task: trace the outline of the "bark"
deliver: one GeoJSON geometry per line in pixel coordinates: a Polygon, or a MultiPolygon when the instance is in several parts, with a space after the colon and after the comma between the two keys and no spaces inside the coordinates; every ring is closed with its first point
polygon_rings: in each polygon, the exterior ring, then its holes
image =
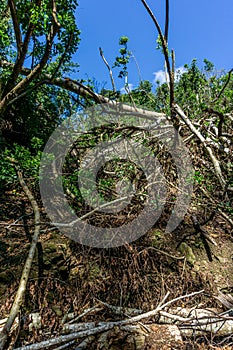
{"type": "Polygon", "coordinates": [[[219,312],[215,309],[201,309],[179,308],[174,309],[170,309],[168,314],[160,314],[159,322],[164,323],[176,323],[180,331],[182,336],[191,336],[195,334],[196,336],[201,335],[208,333],[213,334],[219,336],[227,336],[233,334],[233,317],[229,316],[230,311],[222,315],[217,313],[219,312]]]}
{"type": "Polygon", "coordinates": [[[25,182],[23,178],[22,174],[18,169],[18,175],[19,181],[32,206],[34,213],[34,222],[35,226],[34,233],[31,244],[29,252],[23,270],[17,293],[15,297],[13,305],[12,305],[10,313],[6,322],[0,334],[0,350],[3,350],[6,343],[13,324],[19,312],[21,306],[23,302],[27,284],[33,260],[35,253],[40,231],[40,213],[38,205],[34,197],[25,182]]]}
{"type": "Polygon", "coordinates": [[[31,70],[29,74],[17,84],[16,83],[18,77],[22,70],[23,64],[25,60],[30,40],[33,33],[34,28],[33,24],[29,21],[27,32],[23,44],[21,42],[21,34],[19,24],[17,19],[17,15],[15,5],[13,0],[10,0],[10,6],[12,19],[17,42],[18,54],[16,62],[13,66],[12,74],[3,92],[3,97],[0,103],[0,115],[2,115],[6,109],[10,101],[14,99],[25,87],[40,74],[47,63],[50,55],[54,39],[61,26],[57,20],[56,13],[56,4],[55,0],[52,1],[52,10],[53,22],[51,25],[47,38],[44,53],[40,61],[35,68],[31,70]]]}
{"type": "Polygon", "coordinates": [[[220,163],[214,154],[213,150],[212,149],[208,144],[206,140],[203,136],[193,124],[180,107],[176,104],[174,108],[177,113],[182,119],[188,127],[192,132],[201,142],[205,148],[209,155],[215,170],[215,173],[218,179],[220,184],[225,191],[225,189],[226,183],[221,170],[220,163]]]}
{"type": "MultiPolygon", "coordinates": [[[[57,86],[65,89],[78,95],[82,97],[91,99],[97,103],[108,103],[109,105],[114,107],[119,106],[120,110],[126,113],[136,114],[140,114],[142,118],[150,120],[155,120],[159,118],[166,118],[166,114],[157,112],[144,110],[140,108],[135,108],[128,105],[119,103],[120,102],[113,101],[106,97],[100,94],[95,93],[90,89],[84,85],[78,82],[68,78],[54,78],[47,74],[40,74],[40,78],[45,84],[49,84],[57,86]]],[[[33,73],[30,69],[26,68],[22,68],[21,73],[26,76],[25,80],[29,77],[32,81],[31,77],[33,73]]],[[[13,64],[3,60],[0,60],[0,67],[13,67],[13,64]]]]}

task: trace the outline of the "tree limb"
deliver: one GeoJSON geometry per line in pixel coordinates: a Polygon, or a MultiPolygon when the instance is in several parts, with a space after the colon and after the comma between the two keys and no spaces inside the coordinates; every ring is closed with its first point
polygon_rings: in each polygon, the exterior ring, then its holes
{"type": "MultiPolygon", "coordinates": [[[[216,209],[221,215],[223,217],[230,223],[233,228],[233,220],[224,212],[219,208],[219,204],[217,204],[216,209]]],[[[200,188],[200,189],[209,200],[214,204],[216,204],[216,203],[213,199],[208,193],[201,185],[200,188]]]]}
{"type": "Polygon", "coordinates": [[[114,80],[112,71],[103,53],[103,51],[100,46],[99,49],[100,55],[109,71],[109,73],[111,81],[112,87],[114,92],[116,92],[116,89],[114,80]]]}
{"type": "MultiPolygon", "coordinates": [[[[103,323],[104,322],[96,323],[95,324],[94,328],[82,330],[83,331],[77,331],[68,335],[64,335],[54,338],[35,344],[24,346],[14,350],[38,350],[67,342],[77,339],[86,337],[113,329],[115,327],[119,327],[140,321],[140,320],[154,316],[158,314],[162,310],[173,303],[177,301],[185,298],[192,297],[201,293],[203,293],[203,289],[202,291],[195,292],[178,297],[169,301],[165,303],[159,303],[156,309],[136,316],[119,321],[103,323]]],[[[165,302],[165,297],[162,301],[165,302]]]]}
{"type": "Polygon", "coordinates": [[[169,0],[166,0],[166,10],[165,25],[165,29],[164,34],[165,32],[164,36],[166,43],[168,43],[168,39],[169,25],[169,0]]]}
{"type": "Polygon", "coordinates": [[[161,28],[155,16],[149,6],[145,0],[141,0],[141,1],[146,9],[151,18],[155,25],[159,35],[161,41],[163,53],[169,77],[170,95],[170,105],[171,115],[173,119],[177,122],[176,117],[174,111],[174,76],[171,67],[169,57],[168,49],[168,45],[166,37],[168,37],[168,28],[169,22],[168,24],[169,16],[168,12],[169,10],[169,1],[167,0],[166,7],[166,21],[165,34],[164,36],[161,28]]]}
{"type": "Polygon", "coordinates": [[[54,0],[52,0],[52,14],[55,26],[58,28],[62,27],[61,26],[61,25],[57,19],[57,14],[56,1],[54,0]]]}
{"type": "Polygon", "coordinates": [[[19,181],[32,206],[34,213],[34,225],[35,223],[34,233],[31,244],[29,252],[22,273],[21,278],[16,296],[6,323],[0,335],[0,350],[3,350],[6,343],[10,331],[16,317],[19,312],[21,306],[23,302],[26,287],[35,253],[40,231],[40,213],[38,205],[33,195],[29,189],[23,178],[21,171],[17,169],[17,173],[19,181]]]}
{"type": "Polygon", "coordinates": [[[13,23],[14,30],[16,41],[18,53],[18,58],[19,58],[21,54],[22,42],[22,38],[19,24],[18,20],[17,13],[15,5],[14,0],[9,0],[8,2],[10,9],[12,19],[13,23]]]}
{"type": "MultiPolygon", "coordinates": [[[[3,96],[6,97],[6,96],[11,90],[13,88],[16,81],[18,77],[21,72],[21,69],[22,67],[27,53],[28,47],[32,33],[33,33],[33,27],[32,23],[29,23],[28,29],[23,42],[21,52],[20,50],[20,55],[17,59],[13,68],[11,76],[8,81],[3,91],[3,96]]],[[[2,107],[0,102],[0,104],[0,114],[2,107]]]]}
{"type": "Polygon", "coordinates": [[[213,152],[211,148],[207,143],[206,139],[203,136],[196,128],[185,114],[181,108],[176,104],[174,107],[174,108],[177,113],[182,119],[189,128],[197,137],[201,142],[209,154],[215,170],[215,173],[217,177],[222,188],[225,190],[225,187],[226,183],[224,178],[223,177],[219,161],[218,161],[213,152]]]}
{"type": "MultiPolygon", "coordinates": [[[[102,95],[98,94],[94,92],[89,88],[77,81],[67,78],[55,78],[51,80],[52,76],[48,74],[41,74],[41,79],[45,83],[57,86],[79,95],[85,98],[89,98],[98,103],[108,103],[109,105],[114,107],[119,106],[120,110],[129,113],[136,114],[140,114],[142,118],[154,121],[159,118],[166,118],[166,114],[158,112],[144,110],[140,108],[135,108],[128,105],[113,101],[106,97],[102,95]]],[[[0,67],[13,67],[13,64],[3,60],[0,60],[0,67]]],[[[31,73],[31,70],[23,67],[20,73],[28,77],[31,73]]]]}
{"type": "Polygon", "coordinates": [[[226,82],[222,88],[218,95],[214,101],[215,102],[219,99],[222,94],[227,86],[229,82],[231,77],[231,73],[233,72],[233,67],[228,73],[228,78],[226,82]]]}
{"type": "Polygon", "coordinates": [[[18,77],[21,72],[23,63],[25,59],[30,39],[33,32],[33,25],[29,22],[28,30],[26,34],[22,49],[21,54],[19,58],[14,66],[10,81],[8,82],[3,94],[3,98],[0,103],[0,116],[4,112],[7,107],[8,103],[17,96],[20,91],[26,87],[29,83],[39,75],[45,66],[48,60],[52,47],[53,42],[56,35],[61,26],[56,17],[56,4],[53,0],[53,7],[52,12],[53,18],[53,22],[51,25],[50,30],[48,34],[44,53],[40,61],[35,68],[31,70],[29,74],[15,86],[14,85],[18,77]]]}

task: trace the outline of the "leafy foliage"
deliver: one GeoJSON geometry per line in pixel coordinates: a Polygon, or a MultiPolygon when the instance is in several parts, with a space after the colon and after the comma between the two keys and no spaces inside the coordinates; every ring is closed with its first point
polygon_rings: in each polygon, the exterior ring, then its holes
{"type": "Polygon", "coordinates": [[[31,144],[31,150],[25,147],[18,144],[14,144],[11,148],[6,148],[0,155],[0,189],[6,186],[10,186],[14,184],[18,181],[15,167],[20,167],[24,174],[26,178],[30,178],[30,182],[32,183],[37,181],[39,172],[40,160],[42,152],[41,150],[42,146],[42,142],[39,138],[33,137],[31,144]]]}
{"type": "Polygon", "coordinates": [[[5,58],[7,58],[9,54],[10,53],[9,48],[13,41],[13,37],[12,26],[10,20],[10,15],[9,10],[7,6],[7,2],[2,0],[0,3],[0,57],[5,58]]]}
{"type": "MultiPolygon", "coordinates": [[[[160,35],[157,42],[165,57],[171,83],[158,85],[155,90],[149,81],[142,81],[131,92],[128,87],[128,65],[131,55],[127,45],[128,37],[124,36],[119,39],[120,50],[113,67],[118,68],[120,77],[125,79],[125,93],[117,92],[113,83],[113,91],[103,89],[98,96],[98,87],[95,80],[82,80],[78,82],[68,78],[60,79],[65,74],[71,74],[79,66],[71,61],[80,41],[80,33],[75,22],[77,0],[0,0],[0,56],[7,64],[0,64],[0,123],[5,138],[0,155],[0,190],[10,189],[12,195],[10,214],[14,219],[19,211],[15,210],[18,181],[16,169],[20,168],[26,181],[33,189],[36,198],[39,194],[38,187],[38,176],[43,147],[52,132],[63,120],[90,105],[111,100],[123,103],[153,111],[164,112],[179,130],[190,152],[195,172],[183,180],[186,184],[194,179],[194,192],[188,215],[194,213],[201,217],[205,223],[211,220],[219,209],[230,223],[228,216],[232,215],[232,195],[227,187],[233,188],[232,130],[233,90],[232,74],[216,73],[213,63],[205,59],[202,71],[195,60],[185,66],[186,70],[175,82],[174,97],[172,73],[169,64],[172,56],[167,47],[168,15],[165,24],[165,36],[160,35]],[[203,136],[199,138],[181,114],[176,125],[173,110],[173,97],[188,117],[189,122],[203,136]],[[224,187],[220,183],[210,156],[207,151],[211,147],[224,177],[224,187]],[[73,84],[80,89],[74,90],[69,87],[73,84]],[[79,93],[82,89],[88,93],[79,93]]],[[[185,219],[173,237],[162,233],[169,215],[174,211],[179,190],[178,171],[167,147],[149,131],[144,130],[141,124],[130,126],[114,122],[91,129],[86,113],[81,119],[83,130],[87,124],[88,131],[77,138],[66,156],[62,171],[63,189],[67,199],[78,216],[86,215],[91,224],[101,227],[117,227],[127,225],[143,210],[145,202],[151,201],[152,211],[162,207],[159,191],[156,198],[150,198],[150,187],[165,182],[168,189],[158,229],[134,243],[115,249],[101,249],[100,260],[93,259],[97,250],[81,247],[81,253],[75,248],[71,256],[65,244],[58,244],[57,237],[51,249],[40,249],[42,243],[38,242],[38,279],[32,276],[28,290],[31,297],[29,303],[31,309],[39,308],[41,316],[50,321],[52,333],[60,331],[61,314],[68,317],[67,310],[80,314],[80,309],[90,304],[90,295],[95,295],[97,299],[108,298],[115,302],[126,306],[131,304],[142,309],[149,303],[154,306],[164,287],[180,295],[183,291],[203,284],[201,274],[197,276],[197,286],[192,271],[191,278],[187,280],[187,264],[179,263],[176,249],[185,245],[191,258],[180,249],[188,263],[194,264],[196,259],[190,247],[185,243],[177,244],[177,234],[183,236],[182,229],[191,224],[185,219]],[[148,180],[139,164],[117,155],[118,140],[124,138],[139,142],[147,149],[140,158],[153,154],[159,162],[164,175],[148,180]],[[116,148],[116,155],[99,168],[95,178],[89,176],[92,169],[82,169],[82,161],[88,151],[105,141],[111,141],[111,146],[116,148]],[[116,214],[99,210],[103,201],[122,200],[130,191],[131,201],[116,214]],[[54,291],[64,278],[68,280],[58,291],[59,299],[53,311],[58,310],[59,321],[49,314],[49,298],[54,304],[54,291]],[[76,295],[72,304],[72,297],[63,291],[74,278],[76,295]],[[44,271],[51,263],[56,264],[56,278],[49,274],[49,283],[44,271]],[[79,185],[80,173],[89,181],[81,192],[79,185]],[[166,285],[159,274],[166,272],[166,285]],[[84,190],[91,201],[85,201],[84,190]],[[112,279],[118,281],[112,289],[112,279]],[[154,285],[158,287],[155,296],[154,285]],[[75,303],[78,310],[72,309],[75,303]],[[60,249],[59,255],[53,253],[60,249]],[[95,196],[95,189],[100,197],[95,196]]],[[[8,265],[10,248],[17,249],[18,243],[8,245],[9,237],[17,236],[21,225],[29,238],[29,226],[39,229],[35,215],[35,222],[29,221],[25,206],[19,197],[20,214],[15,222],[22,220],[23,224],[7,223],[5,248],[0,251],[8,265]]],[[[50,239],[46,231],[52,228],[43,221],[45,236],[41,239],[43,244],[50,239]]],[[[56,160],[49,152],[46,159],[54,161],[53,165],[61,161],[60,154],[56,160]]],[[[23,329],[24,339],[17,337],[17,341],[31,343],[32,332],[27,340],[23,329]]],[[[40,329],[35,330],[32,341],[36,342],[36,335],[44,336],[40,329]]],[[[195,228],[195,240],[204,230],[197,230],[198,223],[195,228]]],[[[50,200],[57,204],[59,200],[54,194],[50,200]]],[[[49,174],[43,171],[41,176],[49,179],[49,174]]],[[[11,302],[14,285],[10,290],[11,297],[8,306],[11,302]]],[[[126,116],[128,125],[131,117],[130,113],[126,116]]],[[[170,137],[165,127],[162,131],[170,137]]],[[[196,241],[196,245],[201,249],[200,243],[196,241]]],[[[166,13],[169,7],[166,0],[166,13]]],[[[35,212],[35,206],[29,198],[35,212]]],[[[22,251],[21,242],[18,249],[22,251]]],[[[7,269],[1,278],[8,273],[7,269]]],[[[64,143],[61,138],[59,145],[64,143]]],[[[59,174],[53,169],[54,175],[59,174]]],[[[4,219],[9,217],[7,212],[4,219]]]]}
{"type": "MultiPolygon", "coordinates": [[[[18,22],[20,23],[20,28],[23,40],[28,33],[29,27],[31,27],[32,33],[27,58],[27,64],[31,63],[31,67],[39,63],[44,53],[47,39],[50,33],[53,16],[52,2],[47,0],[30,2],[25,0],[16,0],[15,4],[18,22]]],[[[64,54],[62,67],[69,63],[78,46],[80,39],[80,32],[77,28],[75,20],[75,11],[78,5],[76,0],[60,0],[56,2],[57,20],[61,27],[57,34],[57,38],[53,45],[49,59],[50,63],[45,69],[50,73],[55,72],[61,58],[64,54]],[[68,50],[66,50],[69,42],[71,42],[68,50]],[[51,61],[54,64],[51,66],[51,61]]],[[[5,49],[9,44],[9,40],[7,36],[10,27],[11,29],[12,27],[10,15],[7,19],[8,21],[8,32],[5,30],[0,37],[5,49]]],[[[17,41],[14,35],[11,39],[12,43],[17,41]]],[[[13,47],[11,49],[15,51],[13,47]]]]}
{"type": "MultiPolygon", "coordinates": [[[[36,137],[43,145],[53,130],[63,119],[90,104],[94,104],[91,93],[87,98],[77,98],[66,90],[54,86],[52,80],[63,76],[64,73],[69,74],[78,66],[72,62],[72,57],[78,46],[80,38],[80,33],[75,22],[75,13],[78,3],[74,0],[56,0],[56,9],[53,8],[54,3],[46,0],[40,1],[22,1],[16,0],[15,6],[23,43],[30,31],[29,42],[26,47],[25,58],[22,63],[32,69],[42,62],[47,52],[46,63],[40,73],[9,104],[3,115],[2,126],[5,138],[8,144],[2,155],[3,160],[12,157],[20,162],[28,175],[34,177],[40,152],[36,152],[35,165],[32,160],[35,153],[33,141],[36,137]],[[51,51],[47,50],[52,32],[52,25],[55,21],[59,29],[51,44],[51,51]],[[51,81],[47,82],[45,74],[49,74],[51,81]]],[[[205,59],[203,71],[199,67],[195,59],[189,64],[185,65],[186,70],[175,82],[175,100],[191,120],[200,126],[199,130],[206,139],[216,147],[216,152],[224,167],[224,174],[227,179],[231,179],[232,162],[227,159],[230,149],[229,139],[224,138],[230,127],[230,123],[226,116],[233,109],[233,80],[231,74],[217,73],[213,63],[205,59]]],[[[153,85],[148,81],[141,81],[138,87],[127,93],[114,92],[103,89],[101,93],[111,99],[147,109],[170,114],[171,108],[171,97],[168,83],[160,85],[153,92],[153,85]]],[[[17,33],[14,22],[6,3],[2,1],[0,9],[1,13],[5,14],[0,31],[0,49],[3,53],[2,57],[13,63],[17,60],[17,33]]],[[[113,66],[119,70],[118,78],[125,78],[125,87],[128,87],[128,64],[132,53],[128,49],[128,37],[122,36],[119,41],[120,49],[113,66]]],[[[77,184],[79,173],[79,168],[76,163],[72,164],[72,157],[66,166],[66,170],[69,176],[64,178],[64,185],[81,202],[81,197],[77,184]]],[[[195,160],[196,171],[194,177],[195,183],[200,186],[204,185],[210,192],[215,190],[214,178],[204,167],[200,168],[199,156],[195,160]]],[[[2,68],[1,88],[3,97],[12,78],[14,87],[24,79],[19,69],[18,75],[14,81],[15,72],[10,65],[2,68]]],[[[108,137],[112,134],[122,136],[124,132],[111,131],[107,130],[95,130],[89,135],[91,142],[82,139],[78,147],[88,149],[94,146],[100,137],[108,137]]],[[[113,188],[118,179],[105,176],[103,171],[103,176],[99,178],[99,189],[103,196],[113,188]]],[[[7,169],[7,161],[3,161],[2,176],[9,177],[10,182],[14,181],[14,173],[11,167],[7,169]]],[[[205,158],[205,150],[193,139],[190,143],[190,148],[195,155],[199,146],[200,156],[205,158]]],[[[89,90],[94,92],[98,90],[95,81],[82,81],[89,90]]],[[[189,137],[189,130],[182,124],[181,129],[182,135],[189,137]]],[[[161,37],[157,42],[160,49],[162,44],[161,37]]],[[[78,156],[80,161],[82,157],[82,151],[78,156]]],[[[130,163],[126,167],[130,168],[130,163]]]]}
{"type": "Polygon", "coordinates": [[[116,67],[120,67],[121,69],[118,76],[119,78],[123,78],[124,76],[125,80],[125,81],[127,85],[127,75],[128,77],[127,65],[131,56],[131,52],[129,50],[128,52],[127,44],[129,39],[125,36],[122,36],[119,41],[119,45],[123,46],[119,50],[121,56],[117,56],[116,59],[115,64],[114,62],[113,68],[116,67]]]}
{"type": "Polygon", "coordinates": [[[29,147],[33,137],[39,137],[45,141],[61,119],[68,115],[73,107],[68,92],[53,86],[43,74],[47,74],[53,79],[72,72],[79,66],[72,61],[73,55],[76,51],[80,40],[80,32],[76,25],[75,14],[78,5],[76,0],[40,1],[18,1],[14,1],[15,11],[11,12],[5,1],[1,2],[0,11],[3,16],[0,32],[0,46],[1,56],[7,60],[9,64],[0,68],[1,75],[0,84],[0,95],[4,98],[10,90],[25,80],[25,87],[16,94],[4,110],[0,121],[3,135],[8,142],[17,142],[29,147]],[[28,67],[32,70],[36,67],[43,67],[42,71],[31,81],[27,82],[21,73],[22,65],[28,67]],[[11,61],[15,68],[10,65],[11,61]]]}

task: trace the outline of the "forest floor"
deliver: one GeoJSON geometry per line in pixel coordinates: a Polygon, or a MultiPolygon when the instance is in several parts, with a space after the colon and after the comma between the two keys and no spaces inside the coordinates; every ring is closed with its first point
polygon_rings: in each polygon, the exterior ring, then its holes
{"type": "MultiPolygon", "coordinates": [[[[47,217],[41,208],[43,225],[42,224],[40,239],[30,276],[21,315],[21,322],[15,346],[19,346],[44,340],[52,335],[60,335],[61,327],[68,314],[79,315],[86,309],[91,308],[102,301],[112,305],[138,309],[145,311],[152,310],[169,290],[171,298],[204,289],[205,293],[193,299],[177,302],[175,306],[194,307],[208,308],[214,307],[224,312],[224,308],[215,297],[220,292],[233,294],[233,238],[230,226],[217,214],[205,227],[206,232],[216,241],[217,245],[209,243],[211,258],[207,254],[200,235],[196,234],[188,215],[175,232],[165,235],[159,223],[145,235],[133,243],[118,248],[104,249],[88,248],[72,241],[47,225],[47,217]],[[40,327],[31,327],[31,313],[40,313],[40,327]]],[[[1,320],[8,315],[18,287],[22,270],[30,245],[31,236],[33,232],[33,213],[29,203],[23,192],[19,190],[9,191],[2,195],[0,207],[0,315],[1,320]]],[[[190,340],[184,339],[185,349],[220,349],[217,345],[221,340],[222,348],[226,344],[223,339],[205,336],[190,340]]],[[[105,321],[111,319],[108,311],[102,309],[98,313],[85,315],[80,321],[105,321]]],[[[233,337],[228,338],[227,342],[233,344],[233,337]]]]}

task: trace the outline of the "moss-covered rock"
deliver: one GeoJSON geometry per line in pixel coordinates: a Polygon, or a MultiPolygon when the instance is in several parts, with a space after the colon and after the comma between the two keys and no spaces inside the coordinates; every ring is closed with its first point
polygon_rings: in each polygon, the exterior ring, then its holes
{"type": "Polygon", "coordinates": [[[194,265],[196,261],[196,257],[195,254],[194,254],[192,249],[187,243],[183,242],[182,242],[179,247],[180,248],[178,248],[182,255],[184,255],[187,261],[192,265],[194,265]]]}

